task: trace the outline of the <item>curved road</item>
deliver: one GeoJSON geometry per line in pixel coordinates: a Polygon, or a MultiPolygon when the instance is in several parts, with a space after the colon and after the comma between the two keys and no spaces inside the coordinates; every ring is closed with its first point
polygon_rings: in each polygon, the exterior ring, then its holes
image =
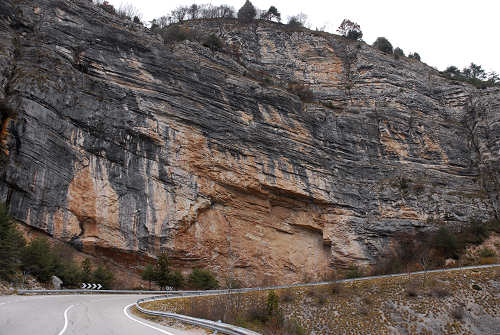
{"type": "Polygon", "coordinates": [[[125,335],[187,335],[188,333],[184,331],[159,325],[137,317],[125,308],[138,300],[149,295],[61,295],[39,296],[0,296],[0,335],[125,335]]]}
{"type": "MultiPolygon", "coordinates": [[[[15,296],[0,296],[0,335],[117,335],[189,335],[193,333],[163,326],[141,319],[131,314],[128,310],[138,299],[155,296],[151,295],[128,294],[124,295],[80,295],[69,295],[15,296]]],[[[433,270],[427,271],[428,273],[499,267],[500,263],[491,265],[473,266],[458,268],[433,270]]],[[[360,281],[372,279],[408,275],[404,274],[397,274],[358,278],[354,279],[340,280],[340,282],[360,281]]],[[[177,293],[188,293],[192,295],[205,294],[224,294],[228,291],[196,292],[180,291],[177,293]]],[[[329,282],[302,284],[274,287],[271,289],[301,286],[312,286],[325,284],[329,282]]],[[[259,290],[259,288],[235,290],[233,291],[250,291],[259,290]]],[[[424,273],[420,271],[412,274],[424,273]]]]}

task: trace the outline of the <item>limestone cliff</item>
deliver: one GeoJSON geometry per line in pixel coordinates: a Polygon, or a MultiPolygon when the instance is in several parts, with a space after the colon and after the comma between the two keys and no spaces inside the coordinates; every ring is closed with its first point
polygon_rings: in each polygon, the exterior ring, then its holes
{"type": "Polygon", "coordinates": [[[349,42],[338,36],[308,31],[288,31],[280,25],[262,22],[241,26],[230,20],[186,22],[188,27],[218,34],[228,45],[226,52],[214,51],[190,40],[170,46],[141,26],[125,22],[98,9],[85,0],[8,0],[0,2],[0,96],[16,111],[17,117],[2,117],[2,148],[4,159],[0,176],[0,201],[6,201],[14,217],[24,225],[70,243],[88,253],[102,255],[132,266],[137,256],[153,256],[166,249],[179,269],[205,265],[222,276],[231,272],[247,284],[275,281],[285,282],[319,278],[330,269],[353,262],[370,263],[389,243],[394,232],[435,228],[439,225],[461,226],[472,219],[484,221],[496,217],[498,210],[498,168],[500,148],[500,89],[481,90],[442,78],[436,70],[416,60],[389,57],[363,43],[349,42]],[[314,96],[305,103],[286,85],[293,82],[310,87],[314,96]]]}

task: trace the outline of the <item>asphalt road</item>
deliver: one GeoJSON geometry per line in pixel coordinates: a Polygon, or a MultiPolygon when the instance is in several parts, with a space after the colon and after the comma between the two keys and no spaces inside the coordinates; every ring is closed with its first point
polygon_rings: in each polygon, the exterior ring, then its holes
{"type": "MultiPolygon", "coordinates": [[[[128,307],[132,306],[138,299],[155,296],[154,295],[136,294],[108,295],[104,294],[88,295],[47,295],[25,296],[0,296],[0,335],[66,335],[70,334],[79,335],[156,335],[160,334],[171,335],[192,335],[192,332],[166,327],[139,318],[130,313],[128,307]]],[[[498,267],[499,264],[448,269],[430,270],[428,273],[498,267]]],[[[341,280],[341,282],[360,281],[378,278],[408,275],[406,274],[399,274],[378,276],[341,280]]],[[[224,291],[191,292],[185,291],[183,292],[190,295],[207,294],[224,294],[228,292],[224,291]]],[[[322,283],[300,284],[275,287],[272,288],[283,288],[299,286],[304,287],[325,284],[329,282],[322,283]]],[[[241,292],[259,290],[254,288],[237,290],[241,292]]],[[[414,272],[414,274],[424,272],[414,272]]]]}
{"type": "Polygon", "coordinates": [[[170,335],[188,335],[187,332],[163,326],[141,319],[130,313],[125,307],[135,303],[139,299],[148,295],[104,295],[62,295],[40,296],[0,296],[0,335],[73,335],[157,335],[161,334],[170,335]]]}

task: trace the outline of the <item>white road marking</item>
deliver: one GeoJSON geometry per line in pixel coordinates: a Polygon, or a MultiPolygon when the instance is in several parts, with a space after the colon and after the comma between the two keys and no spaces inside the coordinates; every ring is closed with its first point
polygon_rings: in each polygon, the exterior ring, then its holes
{"type": "Polygon", "coordinates": [[[75,305],[70,305],[64,312],[64,317],[65,321],[63,329],[58,333],[58,335],[62,335],[66,331],[68,324],[68,314],[69,310],[75,305]]]}
{"type": "Polygon", "coordinates": [[[131,304],[130,304],[124,307],[123,311],[126,316],[130,319],[145,326],[149,327],[158,331],[164,334],[169,335],[176,335],[174,334],[161,329],[148,324],[144,322],[138,320],[130,316],[127,311],[131,306],[135,305],[135,303],[131,304]]]}
{"type": "Polygon", "coordinates": [[[0,306],[5,304],[7,303],[0,303],[0,306]]]}

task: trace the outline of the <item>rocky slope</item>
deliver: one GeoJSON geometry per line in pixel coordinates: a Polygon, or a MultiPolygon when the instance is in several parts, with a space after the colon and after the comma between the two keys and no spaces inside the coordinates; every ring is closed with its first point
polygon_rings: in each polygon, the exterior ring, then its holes
{"type": "Polygon", "coordinates": [[[389,245],[394,232],[435,228],[442,224],[460,226],[474,220],[486,221],[498,216],[498,167],[500,143],[500,89],[480,90],[441,78],[436,70],[414,60],[387,56],[363,43],[350,43],[337,36],[316,32],[288,31],[273,23],[238,25],[231,21],[198,21],[185,24],[200,31],[217,33],[227,44],[226,52],[213,51],[194,41],[165,45],[160,36],[103,12],[86,1],[10,0],[0,2],[0,95],[17,114],[15,118],[2,115],[2,169],[0,173],[0,201],[6,201],[15,219],[24,225],[70,243],[86,252],[133,266],[165,249],[179,269],[205,265],[223,275],[234,275],[249,285],[278,280],[287,282],[321,277],[332,268],[353,262],[369,263],[389,245]],[[286,86],[293,81],[310,86],[314,98],[305,103],[286,86]]]}

